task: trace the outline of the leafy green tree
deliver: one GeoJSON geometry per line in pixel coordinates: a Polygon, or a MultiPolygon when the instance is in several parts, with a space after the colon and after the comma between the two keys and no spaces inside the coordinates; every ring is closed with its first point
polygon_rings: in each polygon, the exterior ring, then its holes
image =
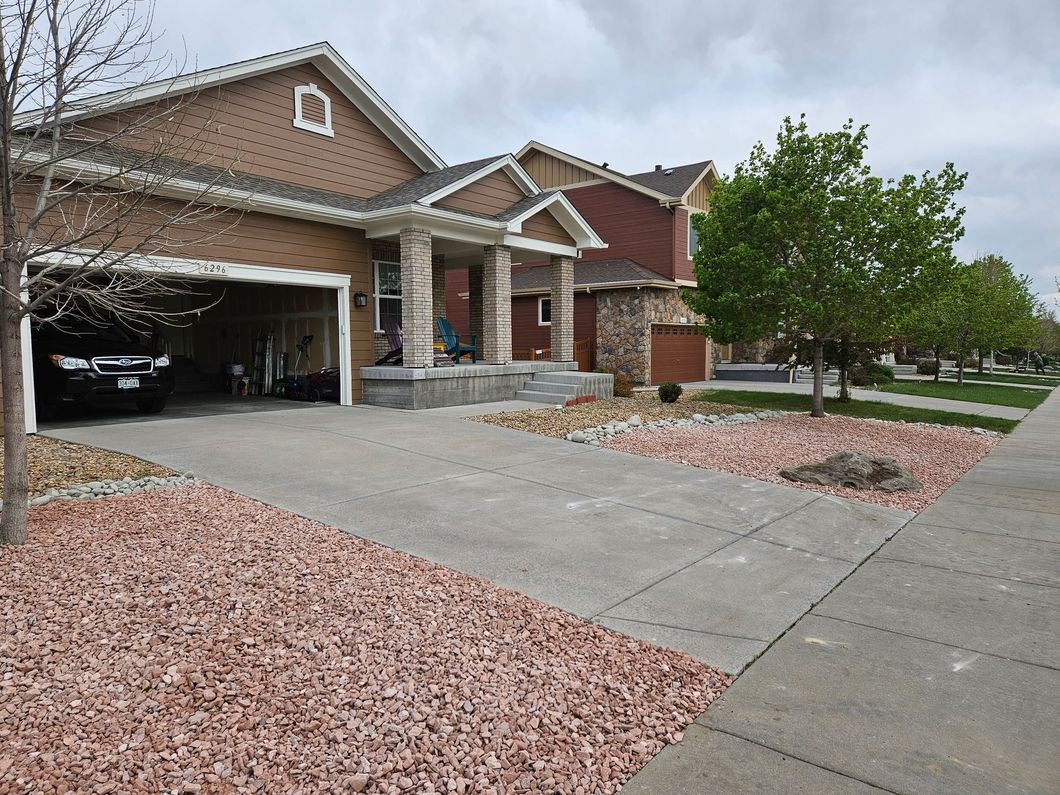
{"type": "Polygon", "coordinates": [[[997,254],[987,254],[970,263],[956,266],[940,281],[933,280],[937,274],[928,274],[921,282],[919,301],[905,319],[904,330],[917,344],[928,347],[934,352],[937,365],[943,352],[954,352],[958,363],[957,385],[963,385],[964,364],[967,354],[975,350],[1025,347],[1033,339],[1039,324],[1036,318],[1037,302],[1030,290],[1028,277],[1013,274],[1012,264],[997,254]]]}
{"type": "Polygon", "coordinates": [[[757,338],[778,332],[804,338],[810,345],[814,370],[813,416],[823,416],[823,371],[826,344],[846,338],[876,340],[892,337],[919,274],[953,267],[952,244],[963,234],[962,211],[953,200],[966,179],[949,164],[936,174],[908,175],[896,181],[873,176],[865,160],[868,127],[846,123],[839,131],[810,134],[803,116],[797,123],[786,117],[771,153],[759,142],[730,178],[720,181],[712,192],[710,213],[693,217],[700,244],[694,258],[698,289],[687,297],[694,310],[704,315],[707,335],[721,344],[757,338]]]}

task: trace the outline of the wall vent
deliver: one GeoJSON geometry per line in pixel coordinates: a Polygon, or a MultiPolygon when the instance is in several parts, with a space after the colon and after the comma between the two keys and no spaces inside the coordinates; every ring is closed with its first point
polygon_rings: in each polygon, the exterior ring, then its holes
{"type": "Polygon", "coordinates": [[[294,87],[294,112],[293,127],[334,138],[332,126],[331,104],[330,98],[313,83],[294,87]]]}

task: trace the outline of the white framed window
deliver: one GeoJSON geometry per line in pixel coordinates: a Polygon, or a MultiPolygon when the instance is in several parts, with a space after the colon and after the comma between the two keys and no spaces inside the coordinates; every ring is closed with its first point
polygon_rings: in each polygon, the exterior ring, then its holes
{"type": "Polygon", "coordinates": [[[399,263],[375,260],[373,264],[373,298],[375,331],[383,332],[383,319],[390,316],[400,327],[402,310],[401,297],[401,276],[399,263]]]}
{"type": "Polygon", "coordinates": [[[698,236],[693,224],[691,215],[688,216],[688,244],[687,255],[689,260],[693,259],[695,253],[698,249],[699,245],[698,236]]]}
{"type": "Polygon", "coordinates": [[[538,326],[551,326],[551,297],[539,297],[538,302],[538,326]]]}
{"type": "Polygon", "coordinates": [[[313,83],[294,87],[294,113],[293,126],[299,129],[305,130],[330,137],[334,137],[332,126],[331,105],[330,98],[313,83]]]}

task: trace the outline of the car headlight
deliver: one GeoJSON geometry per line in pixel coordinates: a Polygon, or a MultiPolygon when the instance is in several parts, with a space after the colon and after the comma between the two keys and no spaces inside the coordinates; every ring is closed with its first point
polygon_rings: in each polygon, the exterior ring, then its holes
{"type": "Polygon", "coordinates": [[[168,356],[163,355],[154,359],[154,367],[166,367],[170,365],[170,360],[168,356]]]}
{"type": "Polygon", "coordinates": [[[60,354],[54,354],[49,357],[55,366],[65,370],[78,370],[82,369],[86,370],[91,369],[88,361],[82,358],[65,356],[60,354]]]}

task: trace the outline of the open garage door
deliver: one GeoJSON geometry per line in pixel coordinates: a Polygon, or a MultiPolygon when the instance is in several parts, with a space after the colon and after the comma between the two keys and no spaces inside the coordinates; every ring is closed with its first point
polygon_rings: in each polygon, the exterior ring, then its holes
{"type": "Polygon", "coordinates": [[[705,380],[707,359],[707,339],[696,326],[684,324],[651,324],[651,384],[656,385],[667,382],[688,382],[705,380]]]}
{"type": "MultiPolygon", "coordinates": [[[[61,405],[72,420],[101,411],[116,421],[152,412],[162,391],[160,373],[164,374],[172,393],[163,412],[182,416],[193,408],[194,415],[295,405],[281,398],[284,380],[297,375],[305,395],[352,404],[349,322],[349,276],[261,266],[169,259],[156,264],[158,271],[176,277],[190,277],[193,294],[167,296],[157,300],[159,312],[184,313],[179,319],[154,321],[149,329],[135,328],[130,336],[145,347],[142,352],[130,347],[130,355],[84,352],[65,364],[78,368],[62,374],[97,383],[77,385],[62,397],[61,405]],[[304,375],[326,368],[338,369],[328,380],[305,380],[304,375]],[[169,363],[152,370],[147,360],[158,355],[169,363]],[[79,401],[77,389],[98,391],[79,401]],[[310,336],[313,340],[299,355],[298,344],[310,336]]],[[[35,377],[27,390],[27,401],[50,410],[59,400],[55,366],[48,356],[68,352],[49,349],[57,344],[44,333],[32,334],[28,360],[34,362],[35,377]]],[[[120,317],[114,331],[121,332],[120,317]]]]}

